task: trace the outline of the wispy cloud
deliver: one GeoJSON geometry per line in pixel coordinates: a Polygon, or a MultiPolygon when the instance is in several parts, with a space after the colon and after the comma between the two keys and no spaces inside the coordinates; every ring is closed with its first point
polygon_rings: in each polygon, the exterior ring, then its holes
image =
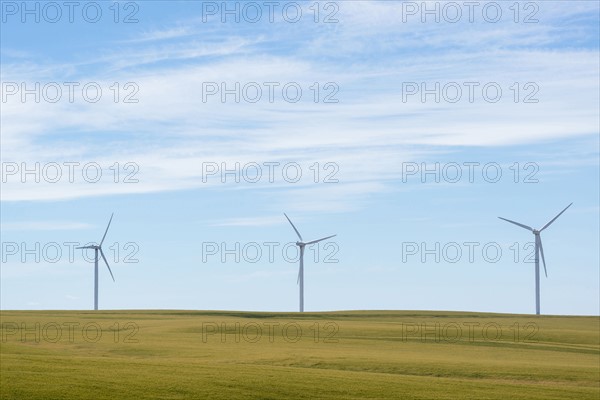
{"type": "Polygon", "coordinates": [[[208,226],[225,226],[230,227],[234,226],[239,227],[248,227],[267,226],[278,225],[282,223],[282,217],[278,216],[266,216],[262,217],[240,218],[221,220],[223,221],[210,222],[208,226]]]}
{"type": "Polygon", "coordinates": [[[45,231],[68,230],[79,230],[92,228],[94,226],[86,223],[60,221],[20,221],[16,222],[2,222],[0,225],[0,229],[8,231],[45,231]]]}
{"type": "MultiPolygon", "coordinates": [[[[143,32],[115,45],[108,43],[96,57],[78,61],[87,67],[78,74],[73,66],[61,76],[61,66],[30,58],[25,68],[14,60],[3,68],[2,81],[32,82],[45,76],[95,82],[108,89],[114,82],[135,82],[139,89],[137,104],[116,103],[107,95],[99,103],[61,102],[56,104],[10,101],[2,105],[2,159],[37,162],[94,161],[108,166],[118,162],[136,162],[140,167],[140,182],[134,185],[72,183],[37,186],[7,183],[2,190],[2,201],[52,200],[201,188],[222,189],[228,186],[203,181],[199,167],[203,161],[228,162],[274,161],[287,162],[333,161],[340,166],[339,183],[331,187],[288,186],[274,194],[273,204],[287,204],[291,209],[348,211],[361,207],[370,195],[391,190],[387,184],[401,175],[401,162],[450,151],[457,147],[500,147],[597,135],[597,111],[599,107],[598,49],[585,45],[587,31],[571,24],[552,24],[561,13],[577,20],[590,11],[585,6],[549,6],[539,24],[421,24],[417,19],[400,25],[402,8],[396,2],[345,2],[340,8],[340,23],[309,30],[301,41],[294,26],[284,24],[264,26],[218,24],[219,28],[209,28],[193,18],[143,32]],[[218,96],[203,100],[202,91],[204,82],[246,83],[251,82],[298,82],[304,89],[303,101],[293,104],[283,101],[279,92],[277,101],[269,102],[266,95],[257,103],[228,101],[223,105],[218,96]],[[480,82],[477,102],[443,102],[403,101],[401,85],[404,81],[438,83],[473,81],[480,82]],[[335,82],[339,88],[337,104],[315,103],[310,85],[335,82]],[[538,103],[514,102],[511,86],[534,81],[539,86],[538,103]],[[481,99],[481,85],[495,81],[504,90],[501,102],[491,104],[481,99]],[[572,38],[579,46],[562,46],[563,37],[572,38]]],[[[576,151],[554,159],[558,163],[581,162],[576,151]]],[[[266,189],[263,185],[241,185],[246,190],[266,189]]]]}
{"type": "Polygon", "coordinates": [[[179,38],[191,35],[195,33],[191,26],[181,26],[164,29],[159,29],[145,32],[133,39],[125,41],[131,43],[139,43],[152,41],[156,41],[179,38]]]}

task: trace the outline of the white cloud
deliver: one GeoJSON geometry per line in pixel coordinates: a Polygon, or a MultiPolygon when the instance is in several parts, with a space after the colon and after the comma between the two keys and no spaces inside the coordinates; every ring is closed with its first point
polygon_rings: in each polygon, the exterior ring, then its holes
{"type": "MultiPolygon", "coordinates": [[[[283,24],[239,32],[224,26],[208,31],[208,40],[199,40],[203,28],[191,20],[143,32],[137,38],[101,52],[97,58],[81,64],[94,70],[77,75],[80,82],[98,82],[107,93],[99,103],[61,102],[56,104],[10,101],[2,104],[2,157],[4,161],[49,162],[99,162],[106,170],[116,162],[136,162],[140,168],[138,184],[114,184],[110,179],[94,184],[83,182],[31,185],[15,181],[3,184],[2,201],[53,200],[131,193],[144,193],[205,187],[216,190],[228,187],[214,181],[202,182],[201,163],[208,161],[235,163],[274,161],[303,163],[332,162],[339,164],[339,183],[329,187],[291,186],[282,181],[274,185],[244,185],[250,191],[275,187],[287,189],[274,194],[273,205],[283,203],[296,210],[345,211],[360,207],[370,195],[387,191],[387,181],[399,178],[401,162],[432,156],[462,146],[507,146],[597,135],[597,112],[599,105],[598,56],[596,49],[557,46],[564,38],[584,40],[586,33],[571,25],[556,27],[558,17],[579,18],[588,5],[544,6],[538,24],[491,24],[485,25],[401,23],[401,4],[388,2],[348,2],[340,5],[339,23],[310,30],[298,41],[298,27],[283,24]],[[219,82],[299,82],[304,89],[304,101],[292,105],[279,98],[273,103],[222,103],[216,98],[203,102],[202,83],[219,82]],[[483,101],[479,90],[477,101],[460,103],[402,101],[402,82],[446,82],[496,82],[504,89],[501,101],[494,104],[483,101]],[[140,87],[137,104],[113,103],[109,89],[113,82],[134,82],[140,87]],[[339,84],[339,104],[314,104],[309,87],[315,82],[339,84]],[[521,85],[520,96],[527,94],[522,85],[533,81],[539,88],[537,104],[514,103],[511,88],[516,81],[521,85]]],[[[2,81],[72,80],[73,66],[62,73],[63,64],[14,63],[3,66],[2,81]]],[[[575,152],[554,161],[567,163],[580,159],[575,152]]]]}
{"type": "Polygon", "coordinates": [[[281,216],[265,216],[261,217],[254,217],[244,218],[226,219],[221,221],[213,222],[209,223],[209,226],[230,226],[245,227],[266,226],[279,225],[282,221],[281,216]]]}
{"type": "Polygon", "coordinates": [[[84,223],[63,221],[20,221],[16,222],[1,222],[0,229],[14,231],[44,231],[67,230],[75,230],[88,229],[93,227],[92,225],[84,223]]]}

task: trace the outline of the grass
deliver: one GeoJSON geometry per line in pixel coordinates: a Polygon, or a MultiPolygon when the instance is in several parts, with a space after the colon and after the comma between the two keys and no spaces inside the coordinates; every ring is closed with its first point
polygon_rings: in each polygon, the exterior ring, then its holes
{"type": "Polygon", "coordinates": [[[393,311],[355,311],[324,313],[275,313],[147,310],[143,311],[1,311],[0,394],[1,399],[327,399],[600,399],[600,319],[596,317],[534,316],[453,312],[393,311]]]}

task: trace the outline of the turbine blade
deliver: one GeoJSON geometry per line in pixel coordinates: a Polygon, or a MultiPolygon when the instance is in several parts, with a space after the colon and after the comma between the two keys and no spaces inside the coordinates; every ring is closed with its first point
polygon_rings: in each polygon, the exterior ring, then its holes
{"type": "Polygon", "coordinates": [[[545,276],[548,277],[547,272],[545,260],[544,254],[541,237],[537,236],[538,243],[540,251],[541,256],[543,263],[544,268],[545,276]]]}
{"type": "Polygon", "coordinates": [[[321,239],[311,241],[306,243],[306,245],[308,245],[316,243],[336,236],[338,235],[332,235],[321,239]]]}
{"type": "Polygon", "coordinates": [[[284,213],[285,216],[289,222],[292,226],[295,231],[300,239],[301,242],[303,240],[299,232],[291,221],[287,215],[287,214],[284,213]]]}
{"type": "Polygon", "coordinates": [[[102,245],[104,240],[106,236],[112,220],[114,215],[114,213],[112,213],[108,224],[106,230],[102,239],[99,245],[100,246],[102,245]]]}
{"type": "Polygon", "coordinates": [[[77,247],[74,249],[93,249],[96,247],[92,246],[85,246],[81,247],[77,247]]]}
{"type": "Polygon", "coordinates": [[[115,281],[114,276],[111,270],[107,260],[101,248],[99,248],[101,256],[106,264],[107,267],[110,273],[113,280],[114,281],[115,281]]]}
{"type": "Polygon", "coordinates": [[[571,203],[566,207],[557,215],[550,221],[540,229],[540,232],[547,228],[548,227],[563,213],[574,203],[571,203]]]}
{"type": "Polygon", "coordinates": [[[501,217],[498,217],[498,218],[503,220],[521,227],[527,229],[531,231],[534,229],[526,225],[501,217]]]}

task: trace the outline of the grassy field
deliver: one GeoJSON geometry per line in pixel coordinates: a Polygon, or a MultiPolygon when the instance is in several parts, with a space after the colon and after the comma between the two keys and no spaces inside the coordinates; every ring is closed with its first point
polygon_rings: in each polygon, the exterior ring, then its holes
{"type": "Polygon", "coordinates": [[[1,311],[1,399],[383,399],[600,399],[600,319],[596,317],[564,317],[448,312],[374,311],[318,313],[273,313],[146,310],[142,311],[1,311]]]}

